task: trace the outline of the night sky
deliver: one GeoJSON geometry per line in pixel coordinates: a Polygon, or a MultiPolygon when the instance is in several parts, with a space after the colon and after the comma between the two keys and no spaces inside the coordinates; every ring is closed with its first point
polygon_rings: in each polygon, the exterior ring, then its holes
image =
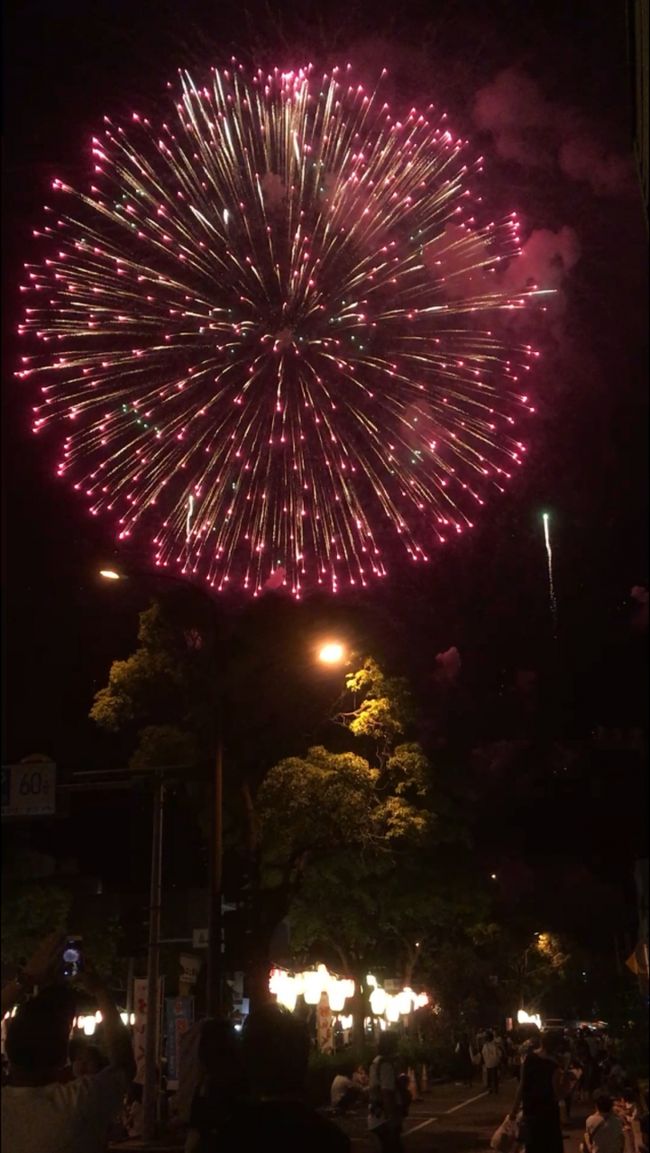
{"type": "Polygon", "coordinates": [[[393,101],[436,101],[487,155],[490,197],[501,211],[518,210],[524,242],[533,237],[531,269],[559,290],[547,324],[535,337],[543,355],[533,386],[539,408],[528,466],[509,493],[484,510],[478,531],[416,573],[396,556],[388,582],[364,594],[400,621],[402,664],[420,683],[433,673],[436,654],[457,645],[467,678],[498,686],[519,668],[539,667],[549,653],[550,625],[541,511],[551,511],[567,726],[579,736],[596,726],[643,724],[644,640],[633,628],[632,587],[647,585],[647,234],[632,154],[632,112],[624,4],[495,2],[413,3],[301,4],[274,22],[274,5],[60,0],[57,5],[11,0],[6,6],[4,43],[3,592],[5,687],[3,761],[36,752],[51,754],[62,766],[87,767],[107,758],[86,718],[94,691],[104,683],[111,660],[131,650],[139,600],[99,586],[93,572],[115,549],[108,523],[88,517],[75,495],[54,477],[55,443],[30,434],[30,386],[13,378],[22,349],[16,335],[22,262],[36,257],[33,235],[53,176],[82,182],[90,172],[89,139],[106,112],[117,117],[154,100],[178,65],[217,65],[232,55],[290,67],[323,54],[355,62],[369,75],[387,65],[393,78],[393,101]]]}

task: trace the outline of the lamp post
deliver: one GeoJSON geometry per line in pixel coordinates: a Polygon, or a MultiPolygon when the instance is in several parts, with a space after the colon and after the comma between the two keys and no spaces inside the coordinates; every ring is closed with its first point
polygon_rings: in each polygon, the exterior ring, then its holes
{"type": "Polygon", "coordinates": [[[223,743],[221,705],[219,701],[218,706],[216,747],[214,759],[213,794],[211,800],[211,839],[208,922],[207,989],[206,1005],[208,1016],[217,1016],[222,1012],[223,1006],[223,805],[223,743]]]}
{"type": "Polygon", "coordinates": [[[154,789],[148,937],[147,958],[147,1009],[145,1043],[145,1060],[143,1090],[143,1139],[152,1140],[155,1135],[157,1115],[157,1061],[159,1050],[160,1008],[159,1004],[160,928],[162,881],[162,847],[164,796],[164,780],[162,774],[157,773],[154,789]]]}

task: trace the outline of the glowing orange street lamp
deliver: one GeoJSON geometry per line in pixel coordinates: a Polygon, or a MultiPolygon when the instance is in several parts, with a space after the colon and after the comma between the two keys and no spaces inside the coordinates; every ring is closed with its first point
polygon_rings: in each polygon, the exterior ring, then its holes
{"type": "Polygon", "coordinates": [[[341,643],[331,641],[322,645],[318,653],[318,658],[320,662],[329,665],[336,665],[341,664],[344,660],[346,655],[345,648],[341,643]]]}

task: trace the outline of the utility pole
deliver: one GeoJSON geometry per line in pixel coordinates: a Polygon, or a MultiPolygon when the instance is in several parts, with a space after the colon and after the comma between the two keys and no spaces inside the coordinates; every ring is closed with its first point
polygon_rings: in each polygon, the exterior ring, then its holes
{"type": "Polygon", "coordinates": [[[207,980],[207,1016],[216,1017],[223,1012],[223,807],[223,744],[221,718],[219,713],[215,756],[212,795],[212,818],[211,822],[212,834],[210,851],[207,980]]]}
{"type": "Polygon", "coordinates": [[[160,927],[162,880],[162,843],[164,796],[164,778],[159,772],[156,776],[153,797],[153,818],[147,962],[147,1004],[143,1098],[143,1139],[148,1142],[154,1138],[156,1129],[158,1088],[159,1014],[158,994],[160,961],[160,927]]]}

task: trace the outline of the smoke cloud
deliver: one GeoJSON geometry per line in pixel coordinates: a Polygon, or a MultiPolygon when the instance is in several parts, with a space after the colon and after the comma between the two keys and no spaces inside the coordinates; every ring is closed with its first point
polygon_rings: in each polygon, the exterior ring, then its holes
{"type": "Polygon", "coordinates": [[[434,675],[437,682],[443,684],[451,686],[457,682],[461,669],[461,658],[458,650],[454,645],[447,650],[436,655],[435,662],[435,670],[434,675]]]}
{"type": "Polygon", "coordinates": [[[537,82],[516,68],[508,68],[499,73],[491,83],[480,89],[475,98],[474,118],[478,128],[492,134],[497,152],[504,158],[526,167],[559,170],[567,179],[588,184],[595,195],[603,197],[627,195],[633,187],[631,159],[608,150],[599,140],[588,120],[577,110],[547,100],[537,82]]]}
{"type": "MultiPolygon", "coordinates": [[[[564,314],[567,301],[563,289],[571,271],[579,259],[581,250],[577,235],[571,227],[563,226],[557,232],[547,229],[533,230],[527,240],[523,243],[520,255],[511,261],[502,277],[500,287],[514,293],[530,288],[552,291],[554,295],[542,298],[550,321],[558,320],[564,314]]],[[[560,336],[559,330],[555,330],[556,338],[560,336]]],[[[512,317],[516,320],[518,314],[514,313],[512,317]]]]}

